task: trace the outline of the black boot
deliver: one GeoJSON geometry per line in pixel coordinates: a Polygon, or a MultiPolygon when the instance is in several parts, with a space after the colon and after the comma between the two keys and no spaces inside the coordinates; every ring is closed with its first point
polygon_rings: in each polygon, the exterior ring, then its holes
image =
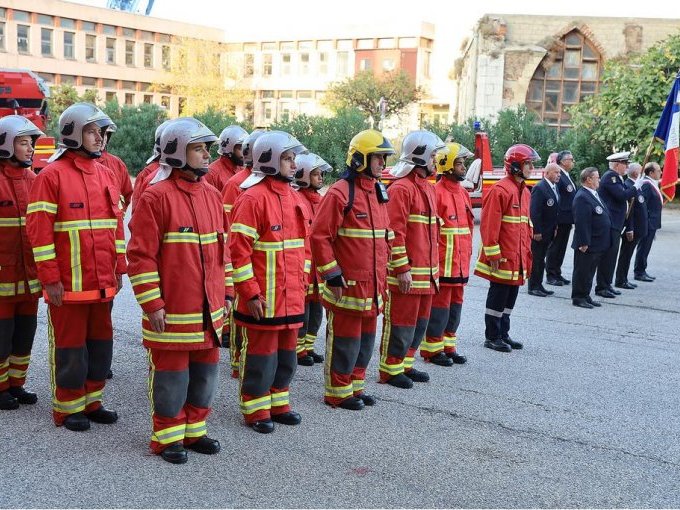
{"type": "Polygon", "coordinates": [[[409,389],[413,387],[413,381],[408,377],[402,373],[392,377],[386,382],[390,385],[399,388],[405,389],[409,389]]]}
{"type": "Polygon", "coordinates": [[[118,416],[116,411],[106,409],[102,406],[95,410],[84,415],[91,421],[102,424],[112,424],[117,422],[118,416]]]}
{"type": "Polygon", "coordinates": [[[83,412],[77,412],[66,417],[62,425],[69,430],[74,431],[85,431],[90,429],[90,422],[83,412]]]}
{"type": "Polygon", "coordinates": [[[221,449],[219,441],[210,438],[206,436],[203,436],[195,442],[185,446],[185,448],[195,451],[202,454],[210,455],[217,454],[221,449]]]}
{"type": "Polygon", "coordinates": [[[301,414],[294,412],[290,411],[288,412],[276,415],[272,415],[271,419],[275,422],[287,425],[297,425],[301,423],[301,414]]]}
{"type": "Polygon", "coordinates": [[[503,339],[503,342],[510,346],[513,350],[519,350],[523,348],[523,344],[519,342],[515,341],[508,337],[507,339],[503,339]]]}
{"type": "Polygon", "coordinates": [[[297,364],[301,366],[313,366],[315,363],[313,357],[309,355],[304,355],[306,356],[301,356],[297,358],[297,364]]]}
{"type": "Polygon", "coordinates": [[[259,433],[265,434],[270,433],[274,431],[274,422],[270,419],[265,420],[257,421],[248,425],[252,428],[252,429],[259,433]]]}
{"type": "Polygon", "coordinates": [[[442,352],[441,352],[430,358],[425,358],[425,361],[444,367],[449,367],[453,365],[453,361],[442,352]]]}
{"type": "Polygon", "coordinates": [[[363,392],[355,396],[358,398],[363,402],[365,406],[372,406],[376,404],[376,398],[363,392]]]}
{"type": "Polygon", "coordinates": [[[454,364],[464,364],[467,362],[467,358],[463,355],[460,354],[455,351],[454,352],[446,353],[447,357],[448,357],[452,360],[454,364]]]}
{"type": "Polygon", "coordinates": [[[486,339],[484,343],[484,347],[495,350],[501,352],[511,352],[512,350],[511,346],[507,344],[501,339],[493,339],[495,340],[486,339]]]}
{"type": "MultiPolygon", "coordinates": [[[[360,410],[364,409],[365,405],[362,399],[355,396],[353,396],[346,399],[339,403],[336,407],[339,407],[343,409],[350,410],[360,410]]],[[[328,405],[332,404],[327,403],[328,405]]]]}
{"type": "Polygon", "coordinates": [[[429,382],[430,378],[428,373],[414,369],[405,372],[405,375],[414,382],[429,382]]]}
{"type": "Polygon", "coordinates": [[[166,461],[170,463],[177,464],[185,464],[188,460],[188,456],[187,452],[184,447],[181,443],[176,443],[169,446],[162,451],[160,455],[166,461]]]}
{"type": "Polygon", "coordinates": [[[9,391],[11,395],[17,399],[20,404],[29,405],[35,404],[37,401],[37,394],[30,392],[26,391],[23,387],[10,387],[9,391]]]}
{"type": "Polygon", "coordinates": [[[320,363],[324,362],[324,357],[321,355],[312,350],[310,351],[308,351],[308,353],[313,359],[315,363],[320,363]]]}
{"type": "Polygon", "coordinates": [[[8,391],[2,391],[0,394],[0,410],[14,410],[19,408],[19,401],[8,391]]]}

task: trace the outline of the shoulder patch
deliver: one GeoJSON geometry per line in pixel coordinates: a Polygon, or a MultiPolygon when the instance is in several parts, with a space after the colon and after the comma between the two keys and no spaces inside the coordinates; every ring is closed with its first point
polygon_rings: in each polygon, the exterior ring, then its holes
{"type": "Polygon", "coordinates": [[[546,203],[548,205],[546,206],[552,207],[554,204],[555,203],[553,199],[551,198],[549,199],[548,199],[546,203]]]}
{"type": "Polygon", "coordinates": [[[572,192],[574,191],[574,187],[570,184],[566,187],[567,192],[571,193],[572,192]]]}
{"type": "Polygon", "coordinates": [[[595,209],[596,214],[601,215],[603,213],[603,209],[602,207],[598,205],[595,209]]]}

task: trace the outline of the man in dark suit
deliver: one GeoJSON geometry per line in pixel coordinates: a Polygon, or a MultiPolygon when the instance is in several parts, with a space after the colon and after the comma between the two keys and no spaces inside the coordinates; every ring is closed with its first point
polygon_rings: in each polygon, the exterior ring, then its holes
{"type": "MultiPolygon", "coordinates": [[[[647,203],[643,194],[639,192],[632,202],[630,210],[626,219],[624,231],[621,235],[621,243],[615,277],[615,287],[626,289],[633,289],[638,286],[628,281],[628,273],[632,256],[636,246],[642,238],[646,236],[648,228],[648,218],[647,203]]],[[[640,177],[641,169],[641,165],[635,163],[631,163],[626,172],[626,178],[624,181],[625,188],[632,188],[636,180],[640,177]]]]}
{"type": "Polygon", "coordinates": [[[645,198],[647,204],[648,218],[648,226],[647,235],[640,239],[637,248],[634,269],[634,276],[635,280],[646,282],[654,281],[655,277],[649,275],[646,271],[648,256],[657,231],[661,226],[662,196],[658,187],[658,183],[662,174],[660,166],[655,162],[649,162],[644,169],[645,176],[642,182],[641,193],[645,198]]]}
{"type": "Polygon", "coordinates": [[[567,285],[571,282],[562,276],[561,268],[565,255],[572,226],[574,222],[572,210],[572,205],[576,192],[576,187],[569,173],[574,168],[574,158],[571,152],[566,149],[557,154],[556,161],[560,168],[559,180],[557,184],[557,189],[559,193],[559,211],[557,219],[557,230],[554,238],[548,248],[546,262],[547,283],[556,286],[567,285]]]}
{"type": "Polygon", "coordinates": [[[543,276],[545,265],[545,259],[547,250],[554,238],[557,225],[559,206],[559,194],[556,185],[560,178],[561,169],[556,163],[549,163],[544,170],[544,178],[531,189],[530,216],[533,226],[533,234],[531,245],[533,263],[528,285],[528,293],[533,296],[545,297],[555,292],[549,291],[543,287],[543,276]]]}
{"type": "Polygon", "coordinates": [[[593,277],[603,254],[609,249],[611,242],[611,223],[609,214],[606,207],[599,197],[597,192],[600,182],[599,171],[594,167],[588,167],[581,172],[580,179],[582,186],[577,192],[573,202],[573,207],[575,226],[572,247],[574,251],[574,266],[572,278],[572,301],[574,306],[591,309],[602,305],[590,297],[593,277]]]}
{"type": "Polygon", "coordinates": [[[612,286],[614,273],[618,255],[620,240],[619,238],[623,230],[629,200],[637,195],[637,188],[642,184],[638,181],[629,189],[624,186],[623,176],[628,166],[630,152],[621,152],[610,155],[607,159],[609,163],[609,169],[602,177],[598,192],[603,203],[608,210],[611,222],[611,242],[607,251],[602,257],[598,265],[595,291],[596,295],[606,298],[613,298],[621,293],[612,286]]]}

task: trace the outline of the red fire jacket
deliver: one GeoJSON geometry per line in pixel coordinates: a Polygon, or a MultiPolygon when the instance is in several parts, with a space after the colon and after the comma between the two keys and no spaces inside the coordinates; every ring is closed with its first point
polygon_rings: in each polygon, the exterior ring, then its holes
{"type": "MultiPolygon", "coordinates": [[[[307,207],[309,212],[309,216],[312,220],[316,217],[316,213],[323,197],[319,193],[319,192],[310,188],[300,188],[299,193],[302,201],[307,207]]],[[[313,261],[311,261],[311,268],[309,274],[309,288],[308,286],[306,301],[319,301],[319,280],[315,265],[313,261]]]]}
{"type": "Polygon", "coordinates": [[[530,201],[530,194],[524,183],[517,183],[513,176],[506,176],[491,187],[488,193],[483,199],[480,230],[482,245],[475,268],[475,274],[488,280],[509,285],[522,285],[531,271],[532,261],[531,245],[532,227],[529,215],[530,201]],[[493,260],[500,260],[499,269],[493,273],[489,264],[493,260]]]}
{"type": "Polygon", "coordinates": [[[222,156],[210,164],[208,173],[204,178],[208,183],[215,187],[218,191],[222,192],[228,181],[237,173],[244,168],[235,164],[226,156],[222,156]]]}
{"type": "Polygon", "coordinates": [[[121,205],[124,214],[130,204],[133,192],[132,182],[125,163],[117,156],[112,154],[107,151],[103,151],[101,156],[98,161],[105,166],[112,170],[115,175],[121,191],[121,205]]]}
{"type": "Polygon", "coordinates": [[[256,329],[297,329],[303,324],[307,276],[311,265],[308,238],[310,219],[307,209],[289,183],[267,176],[263,181],[243,192],[236,202],[231,216],[230,247],[234,269],[233,280],[238,295],[234,317],[237,324],[256,329]],[[264,318],[256,320],[251,316],[246,303],[254,297],[263,298],[267,304],[264,318]]]}
{"type": "Polygon", "coordinates": [[[232,209],[235,204],[237,198],[241,195],[243,191],[240,186],[251,173],[253,169],[246,167],[230,178],[227,182],[223,190],[222,189],[223,205],[224,209],[230,219],[232,209]]]}
{"type": "Polygon", "coordinates": [[[435,192],[433,187],[426,178],[422,178],[413,171],[406,176],[395,181],[389,188],[389,200],[387,207],[391,227],[395,237],[391,247],[391,256],[387,281],[391,292],[399,292],[397,275],[411,270],[412,282],[409,294],[434,294],[438,287],[438,240],[439,236],[435,192]]]}
{"type": "Polygon", "coordinates": [[[36,178],[30,193],[30,201],[27,211],[27,228],[38,270],[38,276],[43,286],[61,281],[65,290],[64,303],[86,303],[110,301],[116,293],[117,285],[116,276],[126,273],[125,245],[119,187],[113,172],[93,159],[68,150],[61,158],[45,167],[36,178]]]}
{"type": "Polygon", "coordinates": [[[136,205],[145,189],[147,188],[150,181],[155,175],[159,167],[159,163],[157,160],[152,162],[139,172],[135,179],[133,191],[131,199],[132,207],[132,212],[134,212],[136,205]]]}
{"type": "Polygon", "coordinates": [[[130,222],[131,238],[128,249],[130,279],[138,303],[146,314],[165,308],[166,316],[166,327],[163,333],[154,332],[145,315],[142,321],[143,342],[146,347],[177,350],[196,350],[214,347],[216,339],[220,340],[224,321],[224,300],[233,298],[232,270],[226,238],[226,220],[219,193],[202,180],[192,181],[184,179],[176,169],[168,179],[154,184],[143,195],[130,222]]]}
{"type": "Polygon", "coordinates": [[[37,276],[37,271],[26,229],[26,213],[29,201],[29,193],[36,176],[30,169],[15,167],[2,160],[0,164],[0,302],[7,302],[25,301],[39,298],[41,286],[37,276]]]}
{"type": "Polygon", "coordinates": [[[441,285],[454,286],[465,285],[468,281],[471,256],[474,219],[470,197],[468,191],[461,186],[459,182],[442,177],[435,186],[435,190],[437,202],[437,213],[440,219],[439,256],[439,280],[441,285]]]}
{"type": "Polygon", "coordinates": [[[366,316],[377,315],[382,310],[387,290],[387,269],[391,243],[395,235],[390,228],[386,205],[378,202],[373,179],[358,176],[355,180],[355,193],[352,208],[345,215],[344,210],[348,203],[350,183],[346,180],[340,180],[332,185],[324,197],[312,225],[311,243],[313,256],[319,276],[325,281],[342,274],[347,285],[340,300],[336,301],[331,291],[324,285],[321,298],[326,307],[332,310],[366,316]]]}

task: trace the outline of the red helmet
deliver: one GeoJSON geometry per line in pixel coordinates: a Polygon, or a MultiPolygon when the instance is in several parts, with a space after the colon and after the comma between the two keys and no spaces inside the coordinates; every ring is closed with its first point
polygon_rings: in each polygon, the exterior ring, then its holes
{"type": "Polygon", "coordinates": [[[506,151],[504,159],[504,164],[506,172],[513,174],[519,174],[522,170],[523,164],[527,162],[537,162],[541,159],[537,152],[531,147],[525,144],[517,144],[512,146],[506,151]]]}

